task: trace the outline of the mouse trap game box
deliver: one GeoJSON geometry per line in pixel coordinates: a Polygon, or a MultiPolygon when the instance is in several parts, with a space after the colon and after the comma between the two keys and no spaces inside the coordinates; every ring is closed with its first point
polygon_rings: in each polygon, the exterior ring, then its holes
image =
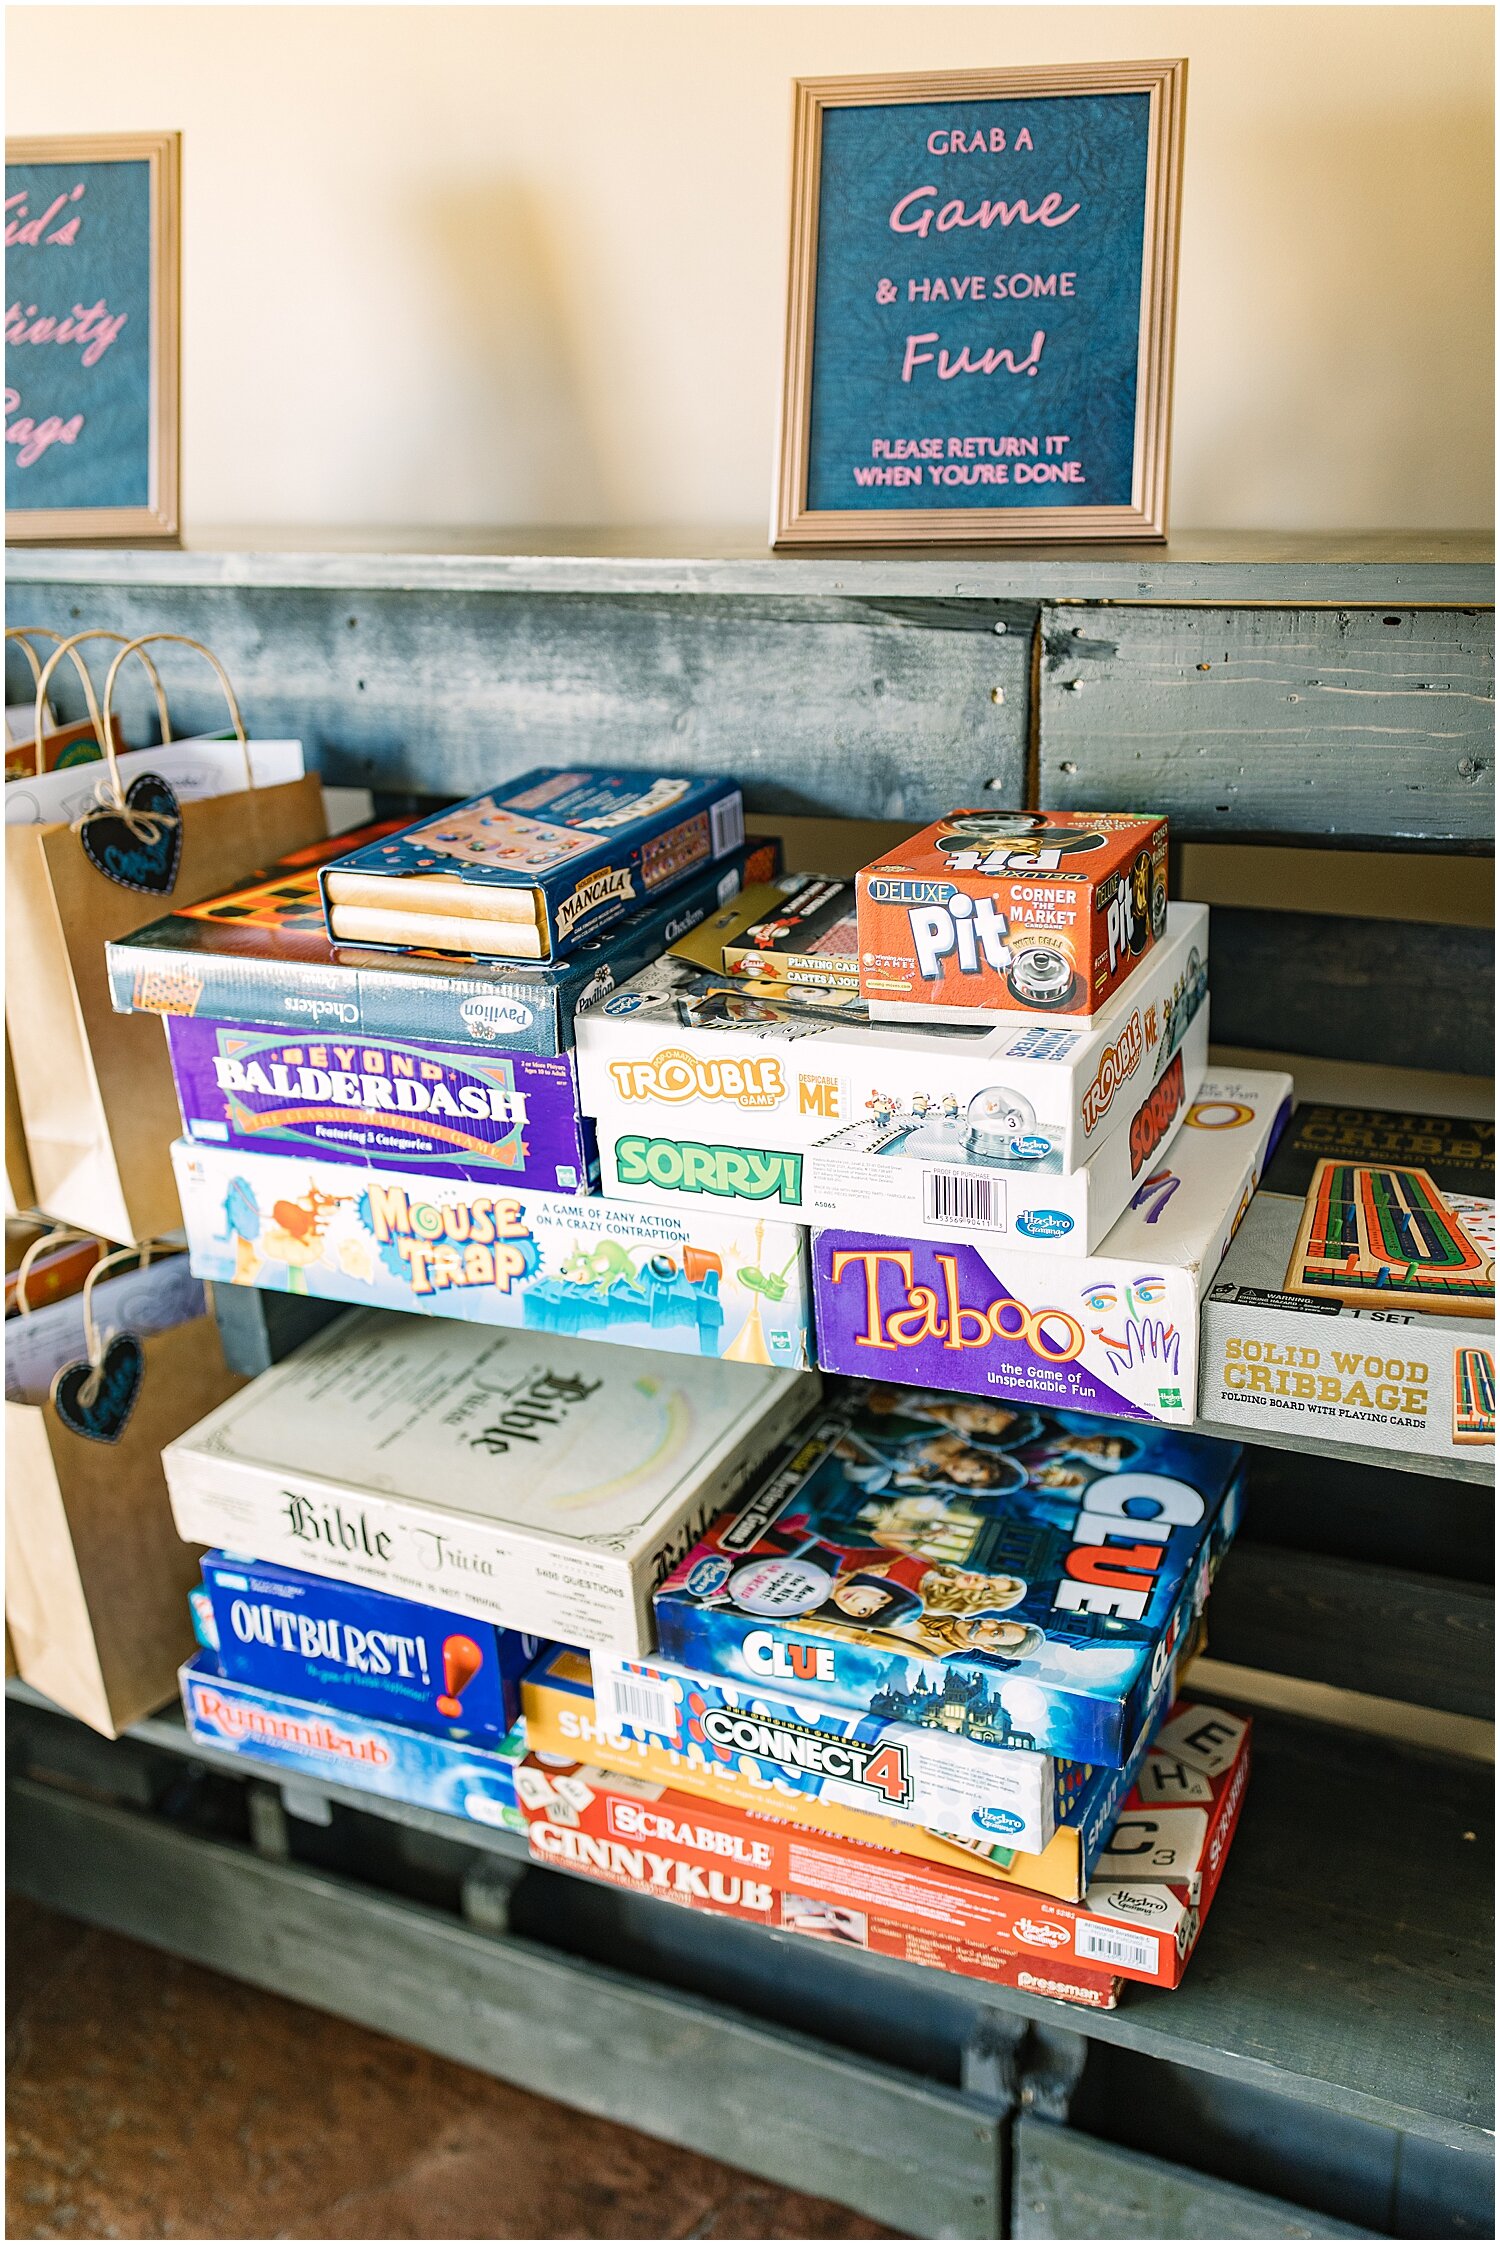
{"type": "Polygon", "coordinates": [[[702,870],[562,959],[544,963],[466,959],[408,950],[383,962],[376,952],[346,948],[329,938],[318,881],[319,868],[331,858],[405,830],[400,821],[377,823],[292,853],[232,890],[176,911],[105,947],[114,1009],[253,1026],[311,1039],[384,1039],[554,1057],[573,1048],[575,1016],[646,966],[726,903],[753,869],[758,883],[779,855],[775,846],[757,841],[702,870]]]}
{"type": "Polygon", "coordinates": [[[954,811],[862,870],[856,881],[860,985],[874,1018],[986,1020],[997,1012],[1015,1011],[1061,1019],[1088,1019],[1124,987],[1165,929],[1167,913],[1167,820],[1116,814],[954,811]]]}
{"type": "Polygon", "coordinates": [[[323,863],[319,875],[330,937],[339,942],[402,949],[413,947],[530,960],[558,958],[698,872],[741,850],[744,839],[741,793],[731,780],[584,767],[541,768],[323,863]]]}
{"type": "Polygon", "coordinates": [[[655,1595],[660,1653],[685,1667],[897,1722],[951,1730],[990,1749],[998,1777],[1017,1749],[1118,1768],[1126,1761],[1152,1699],[1207,1598],[1214,1570],[1238,1523],[1243,1477],[1239,1446],[1190,1434],[924,1390],[852,1383],[832,1398],[805,1441],[740,1504],[722,1512],[655,1595]]]}
{"type": "Polygon", "coordinates": [[[382,1166],[368,1169],[287,1154],[249,1153],[182,1140],[173,1148],[173,1163],[195,1275],[220,1283],[246,1284],[350,1304],[413,1311],[577,1339],[621,1342],[733,1362],[803,1368],[813,1360],[805,1231],[748,1207],[661,1209],[596,1197],[526,1192],[382,1166]]]}
{"type": "Polygon", "coordinates": [[[167,1447],[162,1459],[175,1520],[183,1539],[337,1577],[541,1637],[643,1654],[652,1645],[650,1593],[705,1519],[793,1435],[819,1395],[816,1374],[601,1346],[588,1341],[367,1310],[341,1317],[167,1447]]]}
{"type": "Polygon", "coordinates": [[[1200,1304],[1242,1219],[1290,1104],[1291,1079],[1283,1074],[1250,1072],[1205,1078],[1178,1134],[1143,1160],[1130,1206],[1091,1255],[1061,1241],[1045,1256],[1011,1254],[1003,1244],[972,1233],[943,1241],[831,1229],[814,1232],[812,1251],[820,1358],[823,1369],[1170,1425],[1192,1426],[1198,1413],[1200,1304]]]}
{"type": "Polygon", "coordinates": [[[1230,1426],[1321,1434],[1340,1440],[1456,1458],[1492,1455],[1495,1439],[1494,1252],[1494,1122],[1308,1104],[1298,1107],[1204,1304],[1201,1417],[1230,1426]]]}

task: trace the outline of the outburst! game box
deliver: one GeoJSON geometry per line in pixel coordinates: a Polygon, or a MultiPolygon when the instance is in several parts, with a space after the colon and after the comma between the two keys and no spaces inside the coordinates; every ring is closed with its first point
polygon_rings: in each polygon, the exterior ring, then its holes
{"type": "Polygon", "coordinates": [[[1151,1700],[1207,1598],[1213,1571],[1237,1524],[1243,1472],[1239,1446],[1193,1435],[936,1392],[857,1384],[832,1401],[799,1448],[738,1506],[722,1513],[656,1593],[657,1632],[663,1656],[688,1668],[854,1710],[880,1721],[951,1728],[987,1744],[1117,1767],[1126,1760],[1151,1700]]]}
{"type": "Polygon", "coordinates": [[[801,1368],[813,1362],[805,1232],[753,1209],[659,1209],[616,1200],[518,1191],[385,1167],[361,1170],[339,1163],[178,1141],[172,1157],[195,1274],[215,1282],[247,1284],[351,1304],[398,1309],[579,1339],[620,1342],[733,1362],[801,1368]]]}

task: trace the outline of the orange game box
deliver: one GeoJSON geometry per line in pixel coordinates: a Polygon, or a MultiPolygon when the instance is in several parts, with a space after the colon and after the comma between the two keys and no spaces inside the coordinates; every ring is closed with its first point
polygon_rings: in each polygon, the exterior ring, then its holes
{"type": "Polygon", "coordinates": [[[1165,929],[1167,896],[1167,820],[1161,816],[959,810],[949,814],[858,873],[856,887],[861,991],[874,1019],[984,1023],[999,1011],[1020,1011],[1059,1020],[1088,1019],[1120,989],[1165,929]]]}

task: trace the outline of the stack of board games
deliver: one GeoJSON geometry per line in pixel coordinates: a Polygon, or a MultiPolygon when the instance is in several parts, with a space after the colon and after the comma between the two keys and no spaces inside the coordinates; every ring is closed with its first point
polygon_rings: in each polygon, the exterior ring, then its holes
{"type": "Polygon", "coordinates": [[[1344,1441],[1454,1458],[1481,1456],[1495,1444],[1494,1252],[1494,1122],[1307,1103],[1298,1107],[1203,1305],[1201,1417],[1233,1427],[1328,1435],[1344,1441]]]}

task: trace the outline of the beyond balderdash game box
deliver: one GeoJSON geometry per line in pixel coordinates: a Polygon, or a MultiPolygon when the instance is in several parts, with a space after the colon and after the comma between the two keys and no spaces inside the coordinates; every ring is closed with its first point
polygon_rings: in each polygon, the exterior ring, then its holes
{"type": "Polygon", "coordinates": [[[1443,1457],[1483,1459],[1495,1444],[1494,1252],[1494,1121],[1309,1104],[1299,1105],[1203,1306],[1201,1417],[1233,1426],[1326,1437],[1443,1457]]]}
{"type": "Polygon", "coordinates": [[[668,1211],[594,1196],[529,1193],[390,1168],[355,1170],[342,1163],[177,1142],[171,1155],[195,1274],[216,1283],[246,1284],[366,1307],[382,1307],[738,1362],[801,1368],[814,1363],[805,1231],[750,1208],[690,1205],[668,1211]]]}
{"type": "Polygon", "coordinates": [[[833,1399],[799,1449],[738,1506],[724,1511],[665,1581],[655,1600],[661,1654],[684,1666],[906,1724],[942,1724],[967,1712],[966,1737],[1115,1768],[1126,1760],[1152,1698],[1207,1596],[1214,1569],[1237,1524],[1243,1475],[1239,1446],[1193,1435],[943,1393],[857,1384],[833,1399]]]}
{"type": "Polygon", "coordinates": [[[1110,813],[969,811],[952,812],[859,872],[856,884],[861,989],[875,1019],[984,1020],[997,1012],[1018,1011],[1062,1019],[1090,1017],[1121,989],[1167,924],[1167,820],[1110,813]]]}
{"type": "Polygon", "coordinates": [[[742,795],[734,781],[583,767],[541,768],[323,864],[319,874],[330,935],[335,941],[404,949],[412,947],[532,960],[562,957],[655,897],[743,847],[742,795]]]}
{"type": "Polygon", "coordinates": [[[520,1677],[540,1651],[539,1640],[422,1604],[306,1572],[214,1551],[202,1559],[202,1577],[213,1622],[213,1647],[223,1676],[354,1715],[365,1715],[446,1736],[496,1743],[506,1737],[521,1716],[520,1677]]]}
{"type": "Polygon", "coordinates": [[[199,1017],[312,1038],[381,1038],[555,1056],[573,1046],[575,1016],[635,974],[737,894],[748,856],[767,852],[767,844],[752,844],[707,868],[561,960],[538,965],[405,952],[385,964],[369,950],[348,949],[329,940],[318,883],[318,869],[326,860],[401,830],[400,822],[384,822],[294,852],[232,891],[177,910],[105,948],[114,1009],[199,1017]]]}
{"type": "Polygon", "coordinates": [[[175,1519],[183,1538],[367,1585],[541,1637],[643,1653],[651,1644],[650,1593],[712,1512],[791,1437],[818,1397],[817,1375],[391,1313],[363,1310],[339,1319],[168,1446],[162,1457],[175,1519]]]}
{"type": "Polygon", "coordinates": [[[941,1241],[819,1230],[813,1239],[819,1361],[826,1371],[869,1376],[1135,1419],[1189,1427],[1198,1416],[1200,1303],[1248,1206],[1267,1154],[1290,1106],[1291,1078],[1281,1074],[1248,1071],[1206,1078],[1167,1150],[1144,1163],[1131,1205],[1090,1256],[1061,1241],[1046,1255],[1012,1255],[998,1242],[973,1234],[941,1241]]]}
{"type": "Polygon", "coordinates": [[[521,1728],[496,1745],[457,1741],[388,1721],[339,1713],[317,1703],[222,1676],[214,1653],[204,1649],[178,1672],[187,1731],[200,1746],[317,1781],[379,1795],[494,1828],[524,1830],[514,1779],[526,1746],[521,1728]]]}

